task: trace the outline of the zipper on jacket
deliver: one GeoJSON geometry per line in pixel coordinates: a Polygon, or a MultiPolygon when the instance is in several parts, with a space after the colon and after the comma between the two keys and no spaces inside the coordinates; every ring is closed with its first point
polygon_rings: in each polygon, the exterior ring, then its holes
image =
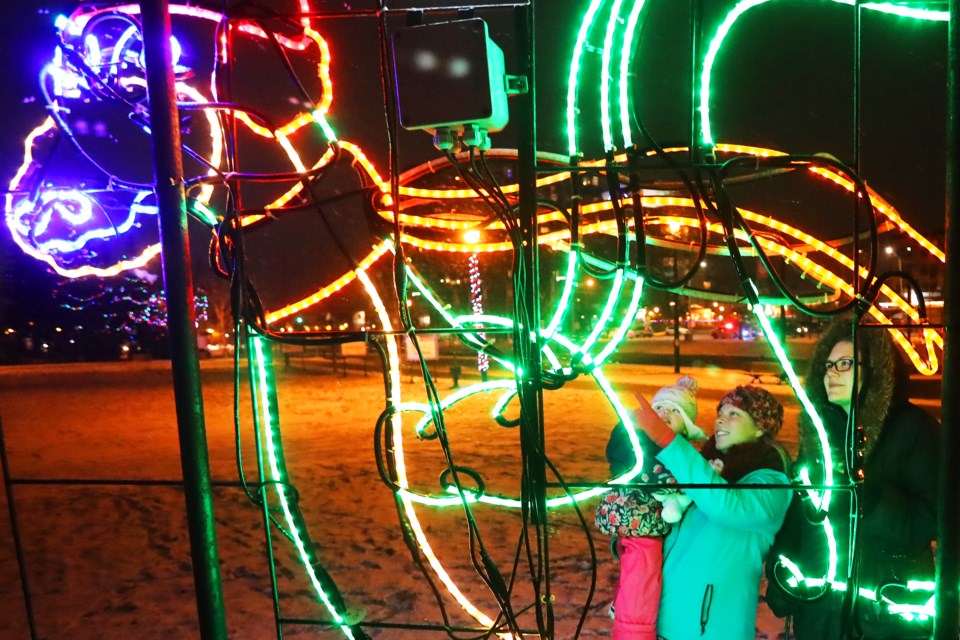
{"type": "Polygon", "coordinates": [[[714,588],[713,584],[707,584],[705,588],[704,594],[701,606],[700,622],[701,632],[701,636],[705,635],[706,628],[709,618],[710,610],[712,605],[712,601],[714,588]]]}

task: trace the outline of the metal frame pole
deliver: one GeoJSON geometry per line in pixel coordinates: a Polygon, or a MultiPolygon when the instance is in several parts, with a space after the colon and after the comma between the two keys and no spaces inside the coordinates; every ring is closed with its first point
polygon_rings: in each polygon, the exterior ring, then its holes
{"type": "Polygon", "coordinates": [[[150,122],[157,195],[163,270],[177,419],[189,534],[201,640],[226,640],[227,634],[216,536],[211,483],[194,323],[194,296],[188,238],[180,131],[170,47],[171,29],[168,0],[140,0],[150,114],[150,122]]]}
{"type": "Polygon", "coordinates": [[[8,459],[2,420],[0,415],[0,465],[5,489],[12,535],[14,546],[26,616],[31,640],[40,640],[33,608],[22,538],[20,533],[19,520],[16,508],[13,481],[8,459]]]}
{"type": "Polygon", "coordinates": [[[542,573],[539,577],[537,614],[538,630],[546,640],[554,638],[554,617],[549,548],[547,528],[545,442],[543,415],[543,397],[539,335],[540,321],[540,289],[536,181],[537,177],[535,47],[535,1],[516,10],[518,66],[528,81],[528,91],[516,97],[517,110],[519,194],[519,223],[523,246],[519,248],[522,273],[514,273],[515,282],[516,308],[523,311],[514,328],[515,349],[522,372],[518,374],[517,383],[520,388],[520,444],[528,491],[527,498],[535,505],[533,514],[542,573]]]}
{"type": "Polygon", "coordinates": [[[960,264],[960,162],[960,48],[960,0],[951,0],[948,42],[947,168],[945,238],[946,260],[944,295],[944,363],[942,385],[942,404],[941,447],[936,564],[936,590],[935,601],[937,614],[934,627],[934,640],[956,640],[960,631],[960,517],[960,468],[956,465],[960,450],[960,415],[956,390],[960,381],[960,363],[953,338],[960,337],[960,287],[958,283],[960,264]]]}

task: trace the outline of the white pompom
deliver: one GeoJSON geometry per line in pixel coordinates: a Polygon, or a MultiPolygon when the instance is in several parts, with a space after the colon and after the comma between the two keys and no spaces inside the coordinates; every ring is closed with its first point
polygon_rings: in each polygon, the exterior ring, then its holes
{"type": "Polygon", "coordinates": [[[685,375],[679,378],[675,386],[688,390],[692,393],[696,394],[699,388],[699,384],[695,379],[687,375],[685,375]]]}

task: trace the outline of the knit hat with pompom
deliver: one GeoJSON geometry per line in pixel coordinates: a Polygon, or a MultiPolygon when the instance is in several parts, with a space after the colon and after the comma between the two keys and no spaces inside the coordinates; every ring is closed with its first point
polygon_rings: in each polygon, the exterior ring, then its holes
{"type": "Polygon", "coordinates": [[[784,409],[780,402],[768,391],[758,386],[752,385],[739,386],[727,393],[720,401],[718,405],[718,412],[724,404],[733,405],[749,414],[758,428],[764,432],[765,437],[772,439],[777,435],[783,425],[784,409]]]}
{"type": "Polygon", "coordinates": [[[659,404],[668,405],[678,410],[683,418],[686,429],[685,437],[689,440],[705,440],[707,436],[703,430],[695,424],[698,414],[696,394],[699,386],[695,379],[685,375],[678,379],[675,385],[664,387],[657,391],[652,400],[651,406],[655,408],[659,404]]]}

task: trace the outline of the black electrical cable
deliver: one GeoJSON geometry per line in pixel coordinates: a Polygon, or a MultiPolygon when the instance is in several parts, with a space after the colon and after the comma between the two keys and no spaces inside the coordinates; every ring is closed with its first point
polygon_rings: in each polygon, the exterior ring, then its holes
{"type": "MultiPolygon", "coordinates": [[[[386,106],[385,115],[388,126],[388,142],[391,167],[391,193],[399,194],[399,177],[396,169],[399,165],[398,149],[395,143],[397,130],[395,115],[396,107],[390,81],[392,66],[387,44],[386,13],[381,11],[378,31],[382,73],[381,74],[386,106]]],[[[411,318],[404,302],[406,295],[405,261],[402,247],[398,213],[399,199],[394,197],[395,267],[394,271],[401,321],[418,352],[419,346],[411,318]]],[[[459,488],[459,482],[451,452],[448,446],[438,394],[421,353],[420,363],[429,402],[439,436],[439,441],[448,465],[452,470],[452,477],[459,488]]],[[[506,619],[512,630],[519,633],[515,617],[509,613],[510,603],[502,599],[502,594],[489,573],[490,568],[477,561],[475,553],[471,552],[471,558],[478,574],[483,580],[503,611],[507,612],[506,619]]],[[[461,502],[467,519],[471,548],[483,547],[476,522],[464,493],[460,490],[461,502]]]]}
{"type": "MultiPolygon", "coordinates": [[[[716,190],[724,193],[722,198],[725,223],[730,225],[728,246],[736,246],[736,242],[732,237],[733,227],[739,227],[744,231],[751,245],[777,289],[797,307],[809,315],[817,317],[833,317],[844,313],[853,307],[872,304],[873,300],[858,300],[855,296],[849,301],[832,310],[826,311],[815,309],[804,303],[787,288],[779,274],[760,245],[753,231],[730,201],[723,186],[724,175],[732,167],[745,163],[778,165],[799,164],[803,166],[811,164],[823,164],[848,176],[855,185],[854,194],[858,216],[862,201],[866,200],[869,213],[871,248],[870,264],[864,281],[871,283],[875,281],[876,265],[878,249],[878,229],[875,212],[866,189],[859,177],[841,162],[824,156],[779,156],[771,158],[740,157],[729,160],[721,165],[716,174],[716,190]]],[[[735,265],[742,260],[738,250],[735,265]]],[[[739,264],[738,270],[743,273],[743,265],[739,264]]],[[[748,292],[749,298],[753,292],[748,292]]]]}
{"type": "MultiPolygon", "coordinates": [[[[674,280],[663,280],[649,273],[645,263],[645,235],[642,228],[642,216],[637,217],[635,224],[638,252],[638,271],[644,278],[644,284],[660,290],[672,290],[683,287],[697,274],[707,250],[707,221],[701,202],[700,193],[685,170],[684,172],[650,132],[636,102],[633,101],[630,116],[642,135],[653,148],[657,156],[676,172],[694,205],[700,229],[700,239],[697,255],[689,270],[682,275],[677,274],[674,280]]],[[[638,37],[630,54],[632,63],[646,33],[647,19],[650,12],[643,12],[637,31],[638,37]]],[[[631,177],[635,211],[642,211],[642,196],[639,186],[639,175],[633,170],[631,177]]],[[[628,150],[628,165],[632,165],[639,160],[638,149],[628,150]]]]}
{"type": "MultiPolygon", "coordinates": [[[[698,222],[699,236],[697,254],[690,267],[687,271],[671,280],[662,279],[652,274],[646,266],[645,258],[646,252],[646,235],[643,226],[644,215],[635,220],[636,241],[638,249],[638,270],[644,277],[645,284],[659,290],[674,290],[683,287],[691,281],[699,271],[700,266],[707,251],[708,241],[708,234],[706,214],[703,208],[703,195],[690,178],[672,159],[661,147],[658,154],[677,171],[686,190],[692,201],[698,222]]],[[[631,173],[631,180],[634,184],[633,193],[635,211],[642,213],[642,193],[639,187],[639,177],[635,168],[631,173]]],[[[635,158],[639,154],[630,154],[635,158]]]]}
{"type": "MultiPolygon", "coordinates": [[[[244,259],[243,248],[243,226],[240,220],[241,205],[238,193],[232,187],[228,189],[228,205],[234,205],[227,211],[228,228],[234,233],[232,247],[236,255],[232,262],[235,277],[231,285],[232,299],[231,307],[235,313],[234,328],[239,328],[242,322],[241,317],[245,316],[249,319],[243,324],[246,332],[251,324],[266,326],[263,308],[252,285],[246,278],[243,272],[244,259]]],[[[295,522],[305,538],[304,547],[309,556],[310,564],[324,591],[338,610],[345,611],[346,606],[336,584],[317,559],[314,544],[307,531],[297,500],[290,510],[295,522]]],[[[237,462],[239,474],[243,475],[239,420],[239,349],[235,349],[235,383],[234,396],[235,426],[237,433],[237,462]]],[[[232,137],[228,137],[227,163],[236,166],[236,149],[232,142],[232,137]]],[[[292,539],[290,534],[267,508],[265,512],[271,521],[283,534],[292,539]]],[[[358,638],[370,638],[367,634],[357,627],[351,625],[351,629],[358,638]]],[[[297,496],[295,487],[291,485],[284,485],[297,496]]],[[[260,490],[265,500],[265,485],[261,485],[260,490]]],[[[281,457],[280,464],[285,465],[281,457]]],[[[282,449],[278,455],[282,456],[282,449]]]]}
{"type": "MultiPolygon", "coordinates": [[[[485,181],[473,162],[473,150],[470,154],[471,164],[474,170],[474,175],[470,175],[469,171],[463,170],[452,155],[448,153],[448,157],[466,182],[472,186],[479,195],[484,196],[484,192],[499,194],[494,200],[485,199],[494,211],[499,213],[504,224],[510,231],[514,246],[514,279],[515,285],[514,306],[515,328],[519,326],[532,326],[520,301],[524,299],[524,267],[520,258],[520,232],[512,213],[512,208],[507,200],[488,167],[489,182],[485,181]]],[[[488,558],[481,553],[481,559],[492,577],[498,577],[499,573],[488,558]]],[[[522,352],[522,342],[515,338],[514,345],[521,345],[520,361],[528,360],[522,352]]],[[[522,403],[523,385],[518,384],[518,393],[522,403]]],[[[502,579],[498,579],[496,586],[503,589],[502,579]]],[[[483,165],[483,156],[481,161],[483,165]]]]}
{"type": "Polygon", "coordinates": [[[596,573],[597,561],[596,552],[589,525],[563,476],[548,456],[540,452],[545,462],[554,474],[564,493],[570,500],[585,535],[590,553],[591,579],[586,600],[574,637],[578,637],[586,620],[596,587],[596,573]]]}
{"type": "MultiPolygon", "coordinates": [[[[718,209],[726,215],[721,216],[729,253],[742,283],[748,301],[754,305],[759,304],[759,298],[750,278],[746,274],[741,255],[734,236],[734,225],[738,226],[744,230],[758,255],[778,287],[782,284],[766,257],[749,227],[730,202],[723,184],[723,170],[712,173],[718,202],[718,209]]],[[[857,603],[855,595],[858,591],[858,567],[859,559],[855,508],[857,497],[855,487],[851,499],[851,534],[848,544],[848,585],[843,597],[841,610],[844,620],[842,625],[845,629],[852,619],[852,613],[857,603]]],[[[876,257],[876,248],[878,244],[876,240],[877,228],[875,214],[871,203],[870,207],[871,235],[871,264],[866,281],[872,283],[876,257]]],[[[852,176],[856,184],[855,195],[858,199],[855,215],[859,214],[859,200],[865,198],[869,201],[869,195],[857,177],[850,172],[840,163],[829,158],[827,162],[852,176]]],[[[867,307],[854,298],[839,310],[823,315],[835,315],[853,307],[856,315],[867,307]]],[[[850,430],[848,426],[845,450],[849,456],[850,444],[849,440],[850,430]]],[[[809,158],[803,157],[799,161],[808,162],[809,158]]],[[[823,157],[815,157],[816,161],[824,161],[823,157]]],[[[855,257],[854,264],[859,264],[855,257]]],[[[787,295],[785,289],[780,289],[787,295]]],[[[793,161],[799,160],[794,156],[793,161]]],[[[851,421],[855,418],[851,414],[851,421]]]]}
{"type": "MultiPolygon", "coordinates": [[[[381,361],[385,396],[388,400],[388,406],[378,418],[374,433],[375,458],[380,479],[394,492],[395,504],[399,517],[403,538],[413,561],[420,570],[433,594],[448,634],[452,637],[458,637],[452,630],[453,626],[449,618],[444,598],[424,563],[417,539],[405,516],[405,507],[399,492],[398,476],[392,457],[385,456],[383,451],[391,449],[392,433],[392,417],[396,410],[389,402],[392,395],[392,383],[388,374],[389,368],[388,357],[384,346],[378,339],[370,342],[374,347],[381,361]]],[[[471,636],[469,640],[485,636],[471,636]]],[[[467,636],[462,640],[468,640],[467,636]]]]}
{"type": "Polygon", "coordinates": [[[150,183],[138,183],[121,180],[117,178],[109,171],[98,163],[83,147],[76,139],[71,128],[61,115],[60,108],[48,92],[43,79],[47,74],[46,70],[41,74],[40,89],[47,107],[48,114],[55,122],[59,130],[71,143],[76,151],[97,170],[114,181],[117,185],[132,189],[152,189],[154,185],[150,183]]]}

